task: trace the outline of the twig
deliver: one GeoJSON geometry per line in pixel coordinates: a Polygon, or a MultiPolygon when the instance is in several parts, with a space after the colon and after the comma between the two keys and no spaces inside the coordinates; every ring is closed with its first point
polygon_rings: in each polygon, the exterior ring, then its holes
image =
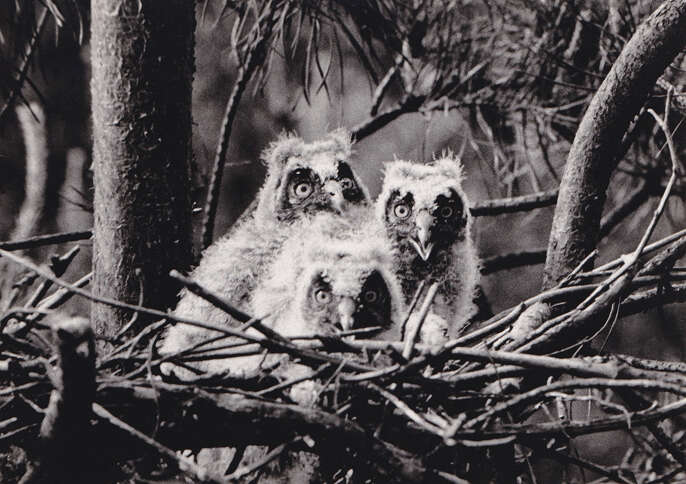
{"type": "MultiPolygon", "coordinates": [[[[679,231],[653,243],[645,247],[642,254],[646,254],[666,246],[685,236],[686,236],[686,228],[679,231]]],[[[601,266],[583,275],[593,276],[609,270],[613,270],[622,265],[624,260],[620,257],[601,266]]]]}
{"type": "Polygon", "coordinates": [[[406,96],[394,107],[388,109],[360,123],[356,126],[352,128],[351,133],[352,139],[358,142],[368,136],[384,127],[402,115],[408,113],[417,111],[427,97],[423,96],[406,96]]]}
{"type": "Polygon", "coordinates": [[[433,283],[429,288],[421,307],[420,311],[417,316],[416,324],[412,325],[405,339],[402,355],[406,360],[410,358],[416,339],[427,316],[440,285],[439,283],[433,283]]]}
{"type": "Polygon", "coordinates": [[[571,281],[581,272],[586,264],[597,256],[599,250],[594,249],[566,276],[558,283],[557,287],[564,287],[568,286],[571,281]]]}
{"type": "Polygon", "coordinates": [[[280,444],[262,457],[251,464],[241,467],[226,477],[226,481],[237,481],[266,465],[284,452],[288,446],[297,443],[303,439],[301,437],[297,437],[289,442],[280,444]]]}
{"type": "Polygon", "coordinates": [[[555,205],[558,195],[558,189],[548,191],[540,192],[522,196],[499,199],[494,199],[481,202],[471,207],[470,211],[473,217],[487,216],[491,216],[530,210],[555,205]]]}
{"type": "Polygon", "coordinates": [[[672,162],[672,172],[666,187],[650,222],[634,252],[625,259],[622,267],[618,270],[586,298],[577,308],[584,309],[590,306],[598,294],[606,289],[621,277],[628,273],[630,279],[637,270],[635,266],[653,232],[662,213],[673,186],[676,180],[678,163],[676,152],[671,135],[668,128],[664,122],[651,108],[646,111],[652,115],[663,130],[666,137],[672,162]]]}
{"type": "Polygon", "coordinates": [[[531,448],[539,456],[547,457],[551,459],[573,464],[580,467],[588,469],[613,481],[625,484],[634,484],[635,481],[628,480],[616,471],[609,470],[588,460],[572,456],[548,447],[544,446],[539,443],[524,441],[523,444],[531,448]]]}
{"type": "Polygon", "coordinates": [[[215,219],[224,167],[224,162],[228,148],[233,124],[240,101],[249,81],[264,59],[266,54],[273,24],[272,16],[270,15],[263,29],[254,29],[258,34],[249,47],[245,59],[241,62],[233,89],[227,102],[219,135],[219,139],[212,167],[210,183],[205,205],[202,235],[202,250],[212,244],[215,219]]]}
{"type": "Polygon", "coordinates": [[[46,6],[41,13],[36,25],[36,28],[31,37],[27,46],[23,61],[19,69],[19,74],[15,84],[10,92],[6,101],[0,110],[0,120],[1,120],[8,108],[13,105],[22,88],[28,72],[37,44],[46,21],[49,9],[46,6]]]}
{"type": "Polygon", "coordinates": [[[177,463],[178,468],[186,473],[191,477],[203,482],[210,482],[219,484],[227,482],[224,479],[214,476],[205,469],[197,465],[190,459],[177,453],[144,434],[116,417],[103,407],[97,403],[93,403],[92,407],[93,413],[106,422],[122,430],[136,439],[155,449],[156,451],[177,463]]]}
{"type": "MultiPolygon", "coordinates": [[[[341,358],[299,347],[291,343],[287,343],[281,340],[259,338],[248,333],[238,331],[226,326],[214,324],[189,318],[185,318],[158,310],[127,303],[104,297],[95,296],[90,293],[60,279],[29,261],[4,250],[0,249],[0,255],[5,257],[31,270],[40,276],[51,280],[56,284],[91,301],[110,306],[139,312],[162,319],[167,319],[201,328],[218,332],[230,336],[234,336],[255,343],[272,350],[282,351],[301,358],[306,362],[328,362],[337,365],[343,361],[341,358]]],[[[360,371],[370,371],[371,367],[353,361],[345,360],[345,366],[360,371]]],[[[248,319],[252,319],[248,315],[244,315],[248,319]]]]}
{"type": "Polygon", "coordinates": [[[88,230],[87,231],[67,232],[63,233],[42,235],[28,238],[23,240],[15,241],[4,241],[0,242],[0,249],[8,251],[14,251],[30,249],[48,245],[58,244],[68,242],[87,240],[92,237],[92,231],[88,230]]]}
{"type": "Polygon", "coordinates": [[[278,384],[256,392],[256,396],[263,396],[278,390],[281,390],[289,387],[301,382],[314,379],[320,376],[323,372],[327,370],[330,366],[329,364],[323,364],[317,369],[312,373],[302,376],[293,378],[285,381],[278,384]]]}
{"type": "Polygon", "coordinates": [[[439,436],[443,434],[444,430],[428,421],[416,412],[400,399],[388,391],[371,382],[366,384],[392,403],[397,408],[411,420],[421,427],[430,432],[439,436]]]}
{"type": "Polygon", "coordinates": [[[426,282],[425,280],[421,280],[407,310],[406,314],[401,325],[401,329],[400,334],[404,339],[407,324],[421,296],[421,294],[425,286],[426,282]]]}
{"type": "MultiPolygon", "coordinates": [[[[182,283],[189,291],[214,305],[216,307],[224,311],[235,319],[242,323],[249,324],[247,327],[251,327],[259,331],[267,337],[290,345],[290,340],[284,337],[262,323],[260,319],[252,317],[230,304],[224,299],[217,294],[207,290],[191,279],[184,276],[174,269],[168,275],[172,278],[182,283]]],[[[243,332],[243,326],[239,329],[243,332]]]]}
{"type": "Polygon", "coordinates": [[[649,199],[652,193],[652,188],[649,182],[643,180],[640,185],[629,194],[623,198],[621,205],[617,206],[613,210],[603,217],[599,233],[599,240],[609,236],[613,229],[627,217],[633,214],[645,201],[649,199]]]}
{"type": "MultiPolygon", "coordinates": [[[[69,266],[81,249],[77,246],[76,246],[62,256],[58,257],[53,257],[51,261],[50,268],[57,277],[61,277],[66,271],[69,266]]],[[[50,281],[46,280],[41,283],[39,287],[29,299],[27,303],[28,306],[34,306],[41,300],[42,300],[53,283],[50,281]]]]}
{"type": "Polygon", "coordinates": [[[376,116],[381,105],[384,97],[388,90],[392,81],[395,77],[400,66],[404,61],[403,56],[397,56],[393,66],[391,67],[380,81],[374,92],[370,110],[370,116],[376,116]]]}
{"type": "MultiPolygon", "coordinates": [[[[562,437],[567,438],[616,430],[627,430],[627,416],[623,414],[618,416],[587,421],[549,422],[534,424],[506,424],[488,429],[460,428],[455,432],[455,438],[476,439],[482,440],[500,438],[508,436],[520,436],[524,438],[539,438],[562,437]]],[[[661,407],[638,411],[629,414],[632,429],[656,421],[680,414],[686,409],[686,397],[673,403],[661,407]]]]}
{"type": "Polygon", "coordinates": [[[548,393],[563,390],[571,390],[583,388],[604,388],[617,389],[626,388],[648,390],[648,389],[664,391],[686,396],[686,386],[645,379],[634,379],[620,380],[604,378],[589,378],[585,379],[572,379],[549,384],[518,395],[485,411],[476,417],[464,423],[463,428],[474,428],[478,425],[485,423],[497,415],[508,411],[517,406],[534,401],[543,397],[548,393]]]}
{"type": "Polygon", "coordinates": [[[505,254],[500,254],[482,259],[481,270],[481,274],[486,275],[503,270],[508,270],[524,266],[541,264],[545,262],[546,254],[546,249],[542,248],[538,249],[530,250],[505,254]]]}
{"type": "MultiPolygon", "coordinates": [[[[661,88],[665,90],[668,94],[675,91],[675,86],[665,79],[664,75],[657,79],[657,85],[661,88]]],[[[672,104],[678,111],[684,115],[686,115],[686,101],[683,100],[683,97],[681,98],[677,96],[676,98],[672,99],[672,103],[670,103],[670,107],[672,104]]]]}

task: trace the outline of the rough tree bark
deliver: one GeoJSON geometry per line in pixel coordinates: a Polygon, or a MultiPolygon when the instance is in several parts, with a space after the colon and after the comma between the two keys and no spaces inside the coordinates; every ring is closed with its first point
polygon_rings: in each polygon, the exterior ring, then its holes
{"type": "MultiPolygon", "coordinates": [[[[185,0],[142,2],[138,0],[91,0],[91,36],[93,128],[94,148],[93,164],[95,189],[94,202],[93,293],[132,303],[138,302],[142,287],[144,305],[164,309],[173,302],[177,287],[167,276],[171,268],[185,267],[191,261],[190,185],[191,129],[191,89],[194,67],[195,3],[185,0]]],[[[128,312],[96,304],[92,308],[92,320],[98,334],[109,335],[115,334],[132,315],[128,312]]]]}
{"type": "Polygon", "coordinates": [[[561,184],[549,241],[543,284],[544,288],[550,288],[570,272],[596,247],[601,217],[610,177],[618,161],[617,154],[622,138],[633,118],[643,105],[660,75],[686,44],[686,3],[682,0],[667,0],[641,24],[625,47],[592,100],[580,124],[568,156],[561,184]]]}

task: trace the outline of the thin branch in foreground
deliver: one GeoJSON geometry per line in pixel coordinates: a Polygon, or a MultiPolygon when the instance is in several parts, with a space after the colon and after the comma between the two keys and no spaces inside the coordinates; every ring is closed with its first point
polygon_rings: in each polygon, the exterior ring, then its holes
{"type": "MultiPolygon", "coordinates": [[[[440,285],[439,283],[433,283],[429,288],[415,321],[410,327],[405,340],[402,355],[405,359],[409,359],[411,355],[417,337],[420,333],[421,328],[427,316],[440,285]]],[[[412,317],[407,321],[412,321],[412,317]]]]}
{"type": "MultiPolygon", "coordinates": [[[[644,255],[648,253],[662,248],[686,236],[686,229],[683,229],[646,246],[643,251],[644,255]]],[[[609,262],[585,274],[590,276],[600,274],[608,270],[613,270],[619,267],[623,264],[623,258],[620,257],[609,262]]]]}
{"type": "MultiPolygon", "coordinates": [[[[242,323],[246,324],[250,323],[248,327],[252,327],[268,337],[290,345],[290,340],[284,337],[262,323],[260,319],[254,318],[233,306],[217,294],[210,292],[192,280],[184,276],[175,270],[171,270],[170,276],[184,285],[192,293],[214,305],[242,323]]],[[[243,326],[239,330],[244,331],[243,326]]]]}
{"type": "Polygon", "coordinates": [[[544,288],[553,286],[597,245],[600,220],[610,178],[616,166],[615,156],[621,147],[621,139],[639,108],[643,105],[658,78],[686,44],[686,38],[683,34],[686,27],[686,4],[680,0],[666,0],[649,16],[645,18],[624,47],[592,99],[583,116],[568,154],[549,241],[549,248],[544,275],[544,288]]]}
{"type": "Polygon", "coordinates": [[[631,389],[652,390],[659,390],[673,393],[686,397],[686,386],[647,379],[630,379],[620,380],[604,378],[588,378],[586,379],[571,379],[548,384],[518,395],[485,411],[476,417],[464,423],[462,427],[467,428],[474,428],[489,421],[496,416],[504,413],[518,406],[544,398],[547,393],[563,390],[571,390],[587,388],[631,389]]]}
{"type": "Polygon", "coordinates": [[[85,230],[87,231],[66,232],[62,233],[41,235],[21,240],[13,241],[0,241],[0,249],[8,251],[15,251],[31,249],[48,245],[87,240],[92,237],[92,230],[85,230]]]}
{"type": "Polygon", "coordinates": [[[224,335],[233,336],[255,343],[272,350],[281,351],[302,358],[303,362],[317,365],[323,362],[328,362],[336,365],[344,363],[346,367],[361,371],[371,371],[372,367],[324,353],[317,352],[307,348],[299,347],[292,343],[285,343],[277,339],[261,338],[245,332],[238,331],[230,327],[182,317],[162,311],[119,301],[111,298],[96,296],[88,292],[58,278],[24,258],[0,249],[0,256],[6,257],[14,262],[27,268],[41,277],[51,280],[56,284],[91,301],[113,307],[135,311],[162,319],[167,319],[205,329],[212,330],[224,335]]]}
{"type": "Polygon", "coordinates": [[[623,266],[616,271],[608,278],[577,307],[577,309],[583,310],[591,306],[599,294],[609,288],[617,281],[621,278],[626,275],[628,279],[632,279],[639,269],[637,263],[654,231],[663,212],[667,201],[671,193],[672,188],[676,180],[678,165],[675,148],[668,128],[664,121],[651,109],[646,110],[652,115],[663,130],[666,136],[672,163],[672,172],[666,187],[655,211],[637,247],[623,262],[623,266]]]}
{"type": "Polygon", "coordinates": [[[374,92],[371,105],[370,112],[371,117],[376,116],[385,96],[390,86],[391,82],[395,77],[401,64],[405,61],[401,56],[397,56],[394,63],[380,81],[374,92]]]}
{"type": "Polygon", "coordinates": [[[212,475],[205,469],[197,465],[190,459],[179,454],[137,430],[113,415],[103,407],[97,403],[93,403],[92,408],[93,413],[101,419],[125,432],[134,438],[144,443],[166,457],[177,463],[178,468],[190,476],[202,482],[209,482],[219,484],[227,482],[223,479],[212,475]]]}
{"type": "Polygon", "coordinates": [[[422,459],[392,444],[374,437],[357,423],[340,416],[312,407],[270,402],[262,399],[227,393],[216,395],[198,388],[156,382],[154,390],[146,383],[118,380],[100,384],[99,401],[122,410],[122,419],[129,419],[133,422],[147,422],[149,412],[162,407],[175,425],[162,425],[156,438],[170,448],[179,449],[197,446],[220,447],[248,444],[263,445],[295,438],[300,435],[309,435],[317,444],[313,449],[318,453],[341,457],[341,449],[348,447],[357,451],[358,463],[369,466],[380,478],[379,482],[430,482],[434,472],[425,467],[422,459]],[[117,403],[123,400],[129,404],[123,406],[117,403]]]}
{"type": "Polygon", "coordinates": [[[573,456],[554,449],[546,447],[534,442],[523,442],[523,444],[532,449],[538,457],[542,456],[565,463],[569,463],[589,470],[605,477],[615,482],[626,484],[634,484],[635,481],[626,479],[616,470],[607,469],[606,467],[598,465],[588,460],[573,456]]]}
{"type": "Polygon", "coordinates": [[[289,442],[278,445],[261,458],[250,464],[240,467],[226,477],[227,481],[239,480],[265,466],[270,462],[281,455],[286,450],[288,446],[295,444],[303,439],[300,437],[296,437],[289,442]]]}
{"type": "Polygon", "coordinates": [[[407,404],[390,392],[373,383],[368,383],[368,386],[380,394],[389,401],[412,421],[429,432],[433,433],[437,435],[442,435],[444,429],[441,428],[430,422],[411,408],[407,404]]]}

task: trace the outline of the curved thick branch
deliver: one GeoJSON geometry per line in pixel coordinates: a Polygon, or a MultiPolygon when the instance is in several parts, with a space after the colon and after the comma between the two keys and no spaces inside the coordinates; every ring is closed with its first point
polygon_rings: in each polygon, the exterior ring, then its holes
{"type": "Polygon", "coordinates": [[[681,0],[667,0],[649,17],[641,24],[620,55],[594,97],[582,120],[569,153],[561,184],[549,244],[543,286],[548,289],[572,270],[595,248],[598,237],[600,220],[610,176],[618,161],[617,156],[622,137],[633,117],[641,108],[660,75],[686,44],[686,3],[681,0]]]}

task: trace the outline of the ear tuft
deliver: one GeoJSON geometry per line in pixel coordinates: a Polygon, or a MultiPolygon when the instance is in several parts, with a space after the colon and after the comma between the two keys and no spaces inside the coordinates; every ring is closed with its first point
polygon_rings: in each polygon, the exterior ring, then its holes
{"type": "Polygon", "coordinates": [[[302,152],[304,143],[301,138],[292,133],[284,132],[263,151],[261,158],[267,167],[274,166],[281,166],[285,164],[289,157],[302,152]]]}
{"type": "Polygon", "coordinates": [[[327,137],[332,143],[334,151],[342,153],[346,159],[350,157],[352,153],[352,140],[351,133],[347,129],[343,128],[339,128],[327,134],[327,137]]]}
{"type": "Polygon", "coordinates": [[[449,178],[455,179],[461,182],[464,177],[462,161],[449,150],[443,152],[439,158],[431,163],[438,169],[440,173],[449,178]]]}

